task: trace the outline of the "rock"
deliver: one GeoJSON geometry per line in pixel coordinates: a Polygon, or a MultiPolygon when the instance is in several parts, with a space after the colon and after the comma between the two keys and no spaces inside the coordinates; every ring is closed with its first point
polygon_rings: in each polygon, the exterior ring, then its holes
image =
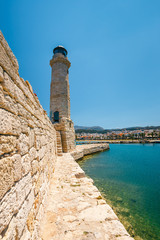
{"type": "Polygon", "coordinates": [[[76,178],[81,178],[85,177],[85,173],[83,172],[75,174],[76,178]]]}
{"type": "Polygon", "coordinates": [[[98,202],[98,205],[106,204],[106,201],[102,199],[101,198],[98,202]]]}
{"type": "Polygon", "coordinates": [[[116,202],[123,202],[123,199],[121,197],[117,197],[116,200],[116,202]]]}
{"type": "Polygon", "coordinates": [[[130,214],[129,209],[125,208],[121,208],[120,206],[119,210],[121,215],[122,214],[124,216],[129,216],[130,214]]]}
{"type": "Polygon", "coordinates": [[[131,202],[135,203],[138,202],[134,199],[130,199],[131,202]]]}

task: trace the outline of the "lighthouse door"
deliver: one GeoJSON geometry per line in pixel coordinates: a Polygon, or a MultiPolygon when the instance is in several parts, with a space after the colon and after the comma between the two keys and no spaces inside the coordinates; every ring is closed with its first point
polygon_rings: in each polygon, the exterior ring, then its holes
{"type": "Polygon", "coordinates": [[[59,113],[60,112],[56,111],[54,113],[54,120],[55,122],[59,122],[59,113]]]}

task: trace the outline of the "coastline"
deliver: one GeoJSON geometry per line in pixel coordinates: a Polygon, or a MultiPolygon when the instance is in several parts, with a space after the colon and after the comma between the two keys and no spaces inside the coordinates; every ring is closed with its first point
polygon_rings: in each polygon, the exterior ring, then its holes
{"type": "Polygon", "coordinates": [[[76,141],[78,145],[81,144],[104,144],[102,143],[107,144],[105,143],[110,144],[160,144],[160,140],[143,140],[145,141],[139,140],[76,140],[76,141]]]}
{"type": "Polygon", "coordinates": [[[92,179],[87,177],[77,162],[80,159],[85,155],[91,154],[109,149],[109,144],[98,144],[94,145],[76,146],[76,151],[70,153],[66,153],[61,157],[57,157],[56,165],[54,175],[50,185],[48,196],[45,205],[45,214],[41,226],[44,226],[41,230],[41,239],[56,239],[54,240],[63,239],[72,239],[76,240],[85,239],[85,240],[90,239],[108,240],[112,239],[123,240],[133,240],[110,206],[106,202],[97,188],[93,183],[92,179]]]}

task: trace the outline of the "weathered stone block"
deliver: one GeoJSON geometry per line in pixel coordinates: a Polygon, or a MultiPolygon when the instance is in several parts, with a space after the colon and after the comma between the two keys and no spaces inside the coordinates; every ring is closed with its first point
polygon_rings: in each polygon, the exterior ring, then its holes
{"type": "Polygon", "coordinates": [[[34,180],[35,187],[34,190],[34,194],[37,195],[38,194],[41,187],[43,181],[43,177],[41,173],[41,175],[39,174],[37,174],[36,178],[34,180]]]}
{"type": "Polygon", "coordinates": [[[41,147],[47,144],[48,143],[47,139],[47,135],[45,131],[44,133],[45,134],[41,136],[40,141],[41,147]]]}
{"type": "Polygon", "coordinates": [[[34,175],[39,169],[39,162],[37,160],[33,160],[31,164],[31,174],[34,175]]]}
{"type": "Polygon", "coordinates": [[[3,46],[3,48],[4,48],[6,52],[9,57],[9,58],[13,65],[15,70],[18,72],[19,67],[18,62],[12,51],[9,46],[3,35],[1,31],[0,32],[0,41],[3,46]]]}
{"type": "Polygon", "coordinates": [[[21,124],[21,133],[23,133],[27,135],[28,137],[30,129],[28,126],[28,123],[25,118],[21,117],[19,117],[19,120],[21,124]]]}
{"type": "Polygon", "coordinates": [[[27,98],[26,97],[23,92],[15,83],[7,73],[5,71],[4,75],[4,79],[2,83],[2,85],[6,92],[8,92],[8,94],[12,95],[13,98],[23,106],[23,108],[25,108],[32,113],[34,113],[34,106],[32,102],[27,98]]]}
{"type": "Polygon", "coordinates": [[[2,107],[3,108],[12,113],[16,115],[18,115],[18,107],[16,101],[8,95],[6,94],[4,94],[4,101],[2,107]]]}
{"type": "Polygon", "coordinates": [[[10,189],[14,182],[14,168],[12,158],[8,157],[9,158],[4,158],[0,160],[0,200],[3,197],[6,192],[10,189]]]}
{"type": "Polygon", "coordinates": [[[22,175],[22,169],[21,156],[19,154],[15,154],[12,158],[14,169],[14,181],[19,181],[17,180],[21,179],[22,175]]]}
{"type": "MultiPolygon", "coordinates": [[[[24,104],[25,102],[26,104],[26,101],[25,96],[21,89],[17,86],[15,85],[14,91],[14,95],[15,99],[24,104]]],[[[26,107],[28,107],[27,105],[26,107]]]]}
{"type": "Polygon", "coordinates": [[[34,210],[35,218],[39,210],[40,204],[41,206],[42,199],[40,193],[40,191],[36,196],[34,202],[34,210]]]}
{"type": "MultiPolygon", "coordinates": [[[[33,240],[35,239],[31,237],[31,234],[29,230],[28,232],[28,228],[26,224],[24,231],[23,229],[23,233],[20,240],[29,240],[33,239],[33,240]]],[[[40,238],[39,240],[41,240],[40,238]]]]}
{"type": "Polygon", "coordinates": [[[28,126],[33,129],[35,126],[35,124],[33,120],[29,119],[28,120],[28,126]]]}
{"type": "Polygon", "coordinates": [[[3,71],[3,69],[0,65],[0,82],[2,82],[4,78],[3,71]]]}
{"type": "Polygon", "coordinates": [[[5,93],[1,85],[0,88],[0,108],[2,108],[12,113],[17,114],[16,103],[15,105],[14,99],[12,99],[9,95],[5,93]]]}
{"type": "Polygon", "coordinates": [[[29,173],[21,179],[18,183],[16,183],[15,187],[17,199],[17,205],[15,206],[16,208],[17,210],[20,203],[20,206],[24,200],[31,190],[32,186],[32,181],[31,174],[29,173]]]}
{"type": "Polygon", "coordinates": [[[34,225],[35,217],[34,208],[34,204],[30,212],[29,211],[29,215],[28,215],[26,223],[27,223],[27,227],[30,233],[32,233],[34,230],[34,225]]]}
{"type": "Polygon", "coordinates": [[[20,179],[22,175],[21,164],[21,156],[19,154],[15,154],[15,155],[11,157],[7,157],[0,160],[0,186],[1,184],[0,191],[0,200],[6,192],[10,189],[14,182],[19,180],[20,179]]]}
{"type": "Polygon", "coordinates": [[[32,161],[37,158],[37,152],[35,148],[33,147],[32,147],[29,152],[30,160],[31,161],[32,161]]]}
{"type": "Polygon", "coordinates": [[[14,217],[10,220],[12,221],[10,222],[6,232],[5,233],[5,234],[2,239],[5,240],[13,240],[17,239],[18,235],[17,236],[16,225],[16,217],[14,217]]]}
{"type": "Polygon", "coordinates": [[[27,154],[23,156],[21,162],[22,160],[22,174],[23,176],[30,172],[31,170],[31,161],[30,156],[31,155],[27,154]]]}
{"type": "Polygon", "coordinates": [[[40,160],[43,158],[46,152],[46,146],[44,146],[39,150],[38,155],[40,160]]]}
{"type": "MultiPolygon", "coordinates": [[[[3,46],[1,41],[0,43],[0,64],[6,72],[15,79],[17,75],[18,71],[14,68],[14,66],[11,61],[6,52],[4,47],[4,43],[3,46]]],[[[0,34],[1,36],[1,31],[0,34]]]]}
{"type": "Polygon", "coordinates": [[[8,112],[3,109],[0,109],[0,134],[18,135],[19,135],[21,131],[20,126],[20,122],[18,118],[14,115],[8,112]]]}
{"type": "Polygon", "coordinates": [[[2,155],[6,153],[15,152],[16,152],[17,148],[16,149],[17,143],[17,138],[14,136],[10,136],[0,135],[0,155],[2,155]]]}
{"type": "Polygon", "coordinates": [[[42,172],[44,172],[44,169],[49,167],[47,167],[48,158],[49,160],[47,153],[40,161],[39,163],[41,171],[42,172]]]}
{"type": "Polygon", "coordinates": [[[21,104],[17,103],[18,113],[18,115],[23,117],[27,119],[29,115],[28,111],[24,108],[21,104]]]}
{"type": "Polygon", "coordinates": [[[41,147],[41,144],[40,137],[38,134],[37,136],[35,132],[35,146],[38,151],[41,147]]]}
{"type": "Polygon", "coordinates": [[[35,146],[35,136],[34,129],[30,129],[29,132],[29,148],[31,148],[35,146]]]}
{"type": "Polygon", "coordinates": [[[15,93],[14,95],[15,90],[15,86],[14,81],[12,81],[11,77],[6,73],[8,72],[4,72],[4,79],[2,83],[2,85],[6,92],[7,92],[13,96],[14,97],[15,93]]]}
{"type": "Polygon", "coordinates": [[[28,153],[29,149],[29,138],[26,134],[22,133],[21,134],[18,140],[19,142],[19,151],[21,155],[23,155],[27,153],[28,153]]]}
{"type": "Polygon", "coordinates": [[[24,202],[16,217],[17,222],[16,226],[17,225],[18,238],[19,240],[21,236],[26,224],[27,220],[27,218],[32,207],[34,200],[34,193],[32,189],[31,191],[27,197],[27,198],[24,202]]]}
{"type": "Polygon", "coordinates": [[[4,103],[5,99],[4,101],[4,95],[2,86],[0,84],[0,107],[2,107],[4,103]]]}
{"type": "Polygon", "coordinates": [[[31,176],[30,174],[29,174],[15,184],[15,186],[11,188],[11,190],[7,192],[3,199],[1,200],[0,205],[0,233],[6,228],[9,223],[11,219],[19,210],[26,197],[31,190],[32,185],[31,176]]]}
{"type": "Polygon", "coordinates": [[[17,76],[16,81],[17,86],[21,89],[27,98],[27,99],[31,99],[30,100],[35,107],[37,104],[37,102],[35,100],[33,91],[33,89],[31,93],[32,86],[31,88],[31,85],[29,89],[28,82],[29,81],[25,81],[22,77],[21,79],[19,76],[17,76]]]}

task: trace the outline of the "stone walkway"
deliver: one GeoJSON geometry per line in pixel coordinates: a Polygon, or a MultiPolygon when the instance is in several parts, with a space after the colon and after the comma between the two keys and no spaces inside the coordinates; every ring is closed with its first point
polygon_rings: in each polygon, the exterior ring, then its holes
{"type": "Polygon", "coordinates": [[[129,235],[109,205],[103,200],[101,195],[97,188],[93,184],[93,180],[85,176],[83,171],[78,164],[68,152],[61,157],[58,157],[57,159],[54,176],[51,182],[48,197],[47,199],[43,221],[41,224],[41,238],[44,240],[96,240],[94,239],[103,240],[109,240],[113,239],[120,240],[134,240],[129,235]]]}

